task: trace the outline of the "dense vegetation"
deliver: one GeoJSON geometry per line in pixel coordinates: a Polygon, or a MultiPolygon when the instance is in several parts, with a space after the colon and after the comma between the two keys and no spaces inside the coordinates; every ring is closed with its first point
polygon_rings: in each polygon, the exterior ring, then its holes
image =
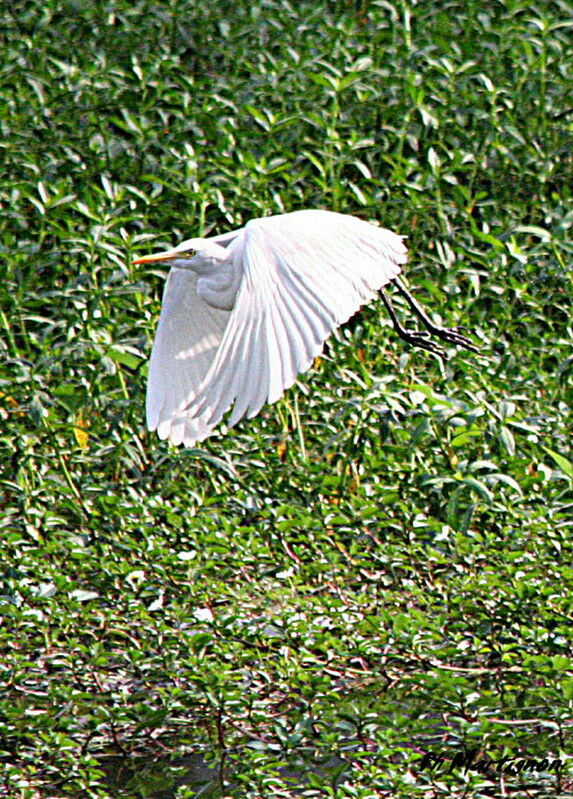
{"type": "Polygon", "coordinates": [[[68,797],[353,797],[572,796],[573,458],[571,452],[571,259],[572,7],[566,2],[401,0],[377,1],[193,0],[32,0],[3,4],[0,34],[0,519],[3,586],[0,590],[0,795],[20,799],[68,797]],[[395,335],[379,302],[364,309],[331,341],[315,368],[276,405],[194,450],[175,450],[144,430],[146,360],[160,308],[163,272],[132,266],[132,257],[193,235],[227,231],[252,217],[317,206],[352,213],[408,235],[410,287],[439,322],[464,325],[481,347],[479,356],[450,349],[448,361],[406,347],[395,335]],[[448,768],[453,757],[476,748],[490,759],[530,757],[528,768],[448,768]],[[425,753],[444,758],[445,767],[429,768],[425,753]],[[542,759],[561,761],[557,774],[542,759]]]}

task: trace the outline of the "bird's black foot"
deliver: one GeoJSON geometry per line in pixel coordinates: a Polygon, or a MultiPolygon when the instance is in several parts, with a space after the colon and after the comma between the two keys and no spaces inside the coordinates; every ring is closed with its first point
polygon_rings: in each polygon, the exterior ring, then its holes
{"type": "Polygon", "coordinates": [[[395,284],[406,299],[412,309],[428,329],[424,331],[411,331],[402,327],[384,291],[380,288],[379,293],[385,305],[397,333],[402,339],[413,346],[421,348],[442,358],[444,357],[444,349],[429,339],[432,335],[447,343],[463,347],[474,352],[479,352],[478,348],[455,328],[444,328],[434,324],[427,315],[423,309],[396,279],[395,284]]]}
{"type": "Polygon", "coordinates": [[[432,325],[430,329],[430,333],[436,336],[443,341],[460,346],[472,352],[479,353],[479,348],[474,345],[469,339],[461,334],[457,328],[444,328],[432,325]]]}
{"type": "MultiPolygon", "coordinates": [[[[406,289],[397,277],[393,283],[404,297],[413,311],[423,323],[427,329],[429,335],[433,335],[445,342],[462,347],[478,354],[479,350],[466,336],[462,335],[457,328],[445,328],[434,324],[422,307],[406,289]]],[[[380,291],[382,298],[385,303],[398,334],[403,338],[404,329],[400,326],[392,309],[385,295],[380,291]]],[[[422,344],[413,342],[414,346],[423,346],[422,344]]],[[[443,348],[438,348],[439,355],[443,348]]],[[[423,348],[430,349],[428,346],[423,348]]]]}
{"type": "Polygon", "coordinates": [[[444,354],[444,348],[432,341],[430,337],[431,334],[427,331],[417,331],[408,330],[402,327],[399,328],[395,327],[396,331],[401,339],[413,346],[423,349],[436,355],[443,358],[444,354]]]}

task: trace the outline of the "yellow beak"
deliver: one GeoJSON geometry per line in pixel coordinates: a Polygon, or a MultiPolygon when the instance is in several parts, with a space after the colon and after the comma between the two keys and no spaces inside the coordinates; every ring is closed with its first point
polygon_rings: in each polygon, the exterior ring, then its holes
{"type": "Polygon", "coordinates": [[[174,250],[169,250],[154,254],[146,255],[132,261],[132,264],[150,263],[169,260],[173,259],[182,254],[174,250]]]}

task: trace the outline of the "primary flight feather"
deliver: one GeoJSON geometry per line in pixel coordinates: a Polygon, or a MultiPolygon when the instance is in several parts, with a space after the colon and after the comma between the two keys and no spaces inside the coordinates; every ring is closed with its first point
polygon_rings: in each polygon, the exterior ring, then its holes
{"type": "MultiPolygon", "coordinates": [[[[435,326],[397,280],[408,255],[401,236],[349,215],[320,210],[306,210],[252,220],[239,230],[206,239],[189,239],[171,250],[137,259],[134,264],[164,261],[172,267],[165,286],[160,317],[149,366],[146,407],[148,428],[175,444],[192,445],[207,438],[227,411],[232,409],[229,427],[245,416],[253,417],[265,403],[275,402],[313,362],[329,335],[386,285],[393,281],[431,332],[445,340],[473,349],[469,341],[455,331],[435,326]]],[[[427,333],[405,331],[399,324],[385,295],[381,294],[399,334],[414,344],[436,352],[438,348],[427,340],[427,333]]]]}

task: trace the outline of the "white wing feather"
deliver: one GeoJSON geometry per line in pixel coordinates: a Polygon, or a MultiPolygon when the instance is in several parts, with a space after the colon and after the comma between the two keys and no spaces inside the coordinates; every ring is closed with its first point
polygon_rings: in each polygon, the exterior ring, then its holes
{"type": "Polygon", "coordinates": [[[185,409],[193,400],[213,363],[231,313],[211,307],[197,295],[198,276],[191,271],[180,269],[171,269],[165,286],[160,317],[150,360],[146,402],[147,425],[150,430],[157,430],[159,437],[163,439],[169,438],[175,444],[186,443],[189,447],[196,441],[204,440],[212,431],[213,425],[206,420],[207,414],[188,414],[185,409]]]}
{"type": "MultiPolygon", "coordinates": [[[[196,440],[203,440],[231,406],[230,427],[244,416],[253,417],[266,402],[275,402],[295,381],[298,374],[308,369],[333,330],[348,319],[361,305],[373,298],[373,293],[396,277],[408,257],[401,236],[353,217],[330,212],[308,210],[250,221],[229,248],[236,259],[242,259],[244,273],[234,306],[222,335],[219,327],[220,343],[209,369],[205,372],[205,358],[200,370],[194,368],[193,387],[199,371],[205,376],[203,382],[184,409],[178,406],[178,417],[185,416],[198,426],[196,440]]],[[[183,439],[188,443],[194,432],[188,426],[183,439]]]]}

